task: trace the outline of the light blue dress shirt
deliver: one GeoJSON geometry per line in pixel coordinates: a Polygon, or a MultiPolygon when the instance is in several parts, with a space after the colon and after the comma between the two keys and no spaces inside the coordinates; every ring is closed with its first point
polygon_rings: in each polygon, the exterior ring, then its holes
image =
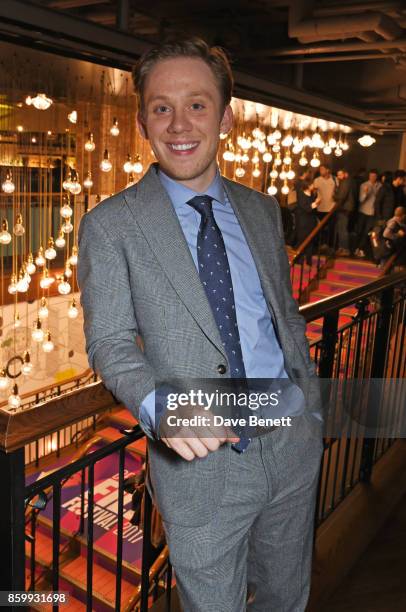
{"type": "MultiPolygon", "coordinates": [[[[284,365],[284,357],[275,332],[273,321],[264,296],[256,266],[249,247],[233,209],[227,197],[218,169],[215,177],[205,193],[213,198],[213,214],[222,233],[226,248],[233,285],[236,313],[242,351],[247,378],[267,378],[271,379],[288,378],[284,365]]],[[[174,207],[195,264],[198,270],[197,249],[197,237],[201,219],[200,214],[186,202],[200,194],[172,179],[159,169],[158,175],[174,207]]],[[[155,392],[151,392],[145,399],[140,408],[140,416],[144,429],[149,433],[155,431],[155,392]]],[[[293,416],[301,411],[302,406],[295,402],[296,406],[290,406],[289,415],[293,416]]]]}

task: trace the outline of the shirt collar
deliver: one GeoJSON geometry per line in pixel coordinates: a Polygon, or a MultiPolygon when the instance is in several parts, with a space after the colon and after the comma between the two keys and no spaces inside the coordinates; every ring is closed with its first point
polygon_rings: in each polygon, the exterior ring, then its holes
{"type": "MultiPolygon", "coordinates": [[[[182,206],[189,200],[198,195],[202,195],[202,194],[191,189],[171,178],[160,169],[158,169],[158,175],[164,188],[167,192],[175,208],[182,206]]],[[[218,167],[217,166],[216,174],[213,180],[204,193],[223,205],[226,205],[226,201],[223,183],[218,167]]]]}

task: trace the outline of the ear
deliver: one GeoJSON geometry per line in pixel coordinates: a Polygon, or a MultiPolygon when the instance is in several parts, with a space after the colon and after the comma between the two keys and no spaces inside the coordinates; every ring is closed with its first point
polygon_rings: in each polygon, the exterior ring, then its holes
{"type": "Polygon", "coordinates": [[[223,116],[220,123],[220,132],[223,133],[227,133],[232,129],[233,125],[234,117],[232,107],[229,105],[227,105],[224,111],[223,116]]]}
{"type": "Polygon", "coordinates": [[[148,140],[148,137],[146,127],[141,112],[139,111],[136,116],[136,121],[138,129],[141,135],[144,139],[148,140]]]}

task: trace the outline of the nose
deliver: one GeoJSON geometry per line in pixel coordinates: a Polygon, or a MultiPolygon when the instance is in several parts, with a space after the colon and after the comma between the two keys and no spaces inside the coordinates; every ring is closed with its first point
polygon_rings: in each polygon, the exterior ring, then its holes
{"type": "Polygon", "coordinates": [[[174,109],[172,114],[171,121],[168,127],[168,132],[178,134],[184,132],[190,131],[192,129],[192,125],[187,115],[187,111],[184,109],[174,109]]]}

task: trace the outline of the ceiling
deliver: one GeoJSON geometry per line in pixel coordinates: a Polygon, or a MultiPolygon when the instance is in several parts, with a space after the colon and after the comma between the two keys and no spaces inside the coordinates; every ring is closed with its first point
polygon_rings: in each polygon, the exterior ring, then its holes
{"type": "MultiPolygon", "coordinates": [[[[60,15],[73,17],[79,29],[82,20],[109,28],[111,44],[114,48],[113,28],[137,40],[141,46],[135,47],[134,55],[146,43],[156,43],[167,38],[188,34],[201,36],[211,43],[223,45],[229,52],[235,71],[249,76],[251,89],[256,78],[281,86],[297,109],[310,93],[342,107],[343,117],[350,106],[372,131],[406,131],[406,0],[391,1],[339,0],[197,0],[190,1],[166,0],[35,0],[28,4],[51,10],[54,16],[60,15]]],[[[17,22],[8,9],[10,27],[17,22]]],[[[47,28],[52,31],[52,19],[48,19],[47,28]]],[[[6,2],[9,7],[16,2],[6,2]]]]}

